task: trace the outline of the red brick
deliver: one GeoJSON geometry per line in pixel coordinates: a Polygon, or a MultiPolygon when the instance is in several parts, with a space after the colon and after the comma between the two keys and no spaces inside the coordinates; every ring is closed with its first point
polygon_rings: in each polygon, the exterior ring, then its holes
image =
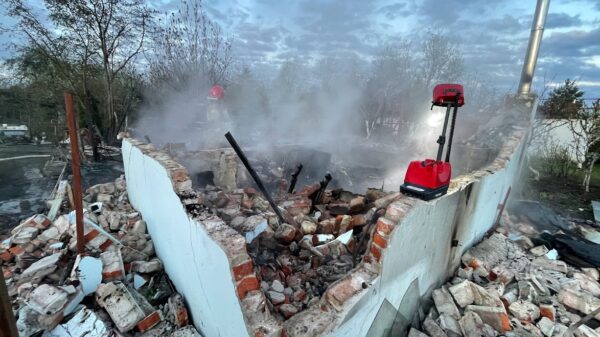
{"type": "Polygon", "coordinates": [[[546,317],[552,321],[555,321],[556,316],[555,318],[556,309],[551,305],[541,305],[539,306],[540,312],[540,316],[542,317],[546,317]]]}
{"type": "Polygon", "coordinates": [[[380,248],[386,248],[387,244],[387,239],[386,239],[378,233],[376,232],[373,237],[373,243],[377,244],[380,248]]]}
{"type": "Polygon", "coordinates": [[[176,324],[180,327],[182,327],[188,325],[189,319],[187,309],[184,307],[182,307],[176,312],[175,317],[176,324]]]}
{"type": "Polygon", "coordinates": [[[99,246],[99,249],[104,252],[105,251],[111,246],[113,242],[112,241],[107,239],[104,243],[99,246]]]}
{"type": "Polygon", "coordinates": [[[381,250],[375,246],[373,245],[371,245],[370,251],[372,255],[377,262],[379,262],[381,258],[381,250]]]}
{"type": "Polygon", "coordinates": [[[102,276],[104,281],[108,281],[113,280],[122,276],[122,271],[120,270],[113,270],[115,271],[106,272],[102,272],[102,276]]]}
{"type": "Polygon", "coordinates": [[[19,246],[15,246],[11,248],[10,247],[9,251],[11,254],[17,257],[18,257],[24,254],[25,252],[23,248],[19,246]]]}
{"type": "Polygon", "coordinates": [[[502,326],[503,331],[511,331],[512,329],[512,327],[509,318],[507,314],[504,314],[501,316],[502,326]]]}
{"type": "Polygon", "coordinates": [[[238,281],[254,272],[254,266],[252,261],[250,260],[247,261],[232,268],[235,280],[238,281]]]}
{"type": "Polygon", "coordinates": [[[380,217],[377,222],[377,231],[385,235],[389,235],[392,231],[395,225],[392,221],[387,219],[383,217],[380,217]]]}
{"type": "Polygon", "coordinates": [[[4,251],[4,252],[0,254],[0,259],[4,261],[5,262],[9,262],[15,257],[8,251],[4,251]]]}
{"type": "Polygon", "coordinates": [[[468,266],[474,269],[474,270],[480,267],[481,264],[480,264],[478,260],[473,258],[469,261],[468,266]]]}
{"type": "Polygon", "coordinates": [[[363,215],[354,215],[352,218],[350,225],[351,229],[352,228],[359,226],[362,226],[366,224],[366,217],[363,215]]]}
{"type": "MultiPolygon", "coordinates": [[[[326,298],[330,304],[331,304],[338,310],[340,310],[345,302],[356,294],[362,290],[362,285],[350,276],[347,276],[338,282],[331,286],[326,293],[326,298]]],[[[328,308],[325,306],[321,306],[321,310],[324,311],[328,308]]]]}
{"type": "Polygon", "coordinates": [[[179,182],[185,181],[189,179],[189,176],[187,170],[184,168],[179,168],[181,169],[176,169],[171,171],[171,176],[174,181],[179,182]]]}
{"type": "Polygon", "coordinates": [[[161,317],[157,310],[152,313],[142,320],[136,325],[138,329],[140,332],[144,332],[150,329],[156,325],[161,321],[161,317]]]}
{"type": "Polygon", "coordinates": [[[236,288],[238,296],[241,299],[245,298],[246,294],[251,291],[260,289],[260,283],[256,277],[256,276],[252,275],[245,278],[244,278],[238,282],[236,288]]]}
{"type": "Polygon", "coordinates": [[[99,231],[95,230],[92,230],[86,234],[84,236],[84,241],[87,242],[88,242],[92,240],[98,236],[100,234],[99,231]]]}

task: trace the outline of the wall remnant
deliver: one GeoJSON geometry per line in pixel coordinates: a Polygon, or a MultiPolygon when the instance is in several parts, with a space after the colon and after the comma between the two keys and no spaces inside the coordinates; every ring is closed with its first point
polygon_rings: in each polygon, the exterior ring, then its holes
{"type": "Polygon", "coordinates": [[[498,215],[498,205],[504,202],[507,191],[518,174],[529,137],[528,126],[518,126],[508,136],[496,160],[486,168],[454,179],[447,195],[435,200],[427,202],[404,196],[397,196],[385,209],[385,214],[378,219],[369,240],[367,253],[359,264],[345,276],[330,284],[319,300],[284,321],[277,320],[270,313],[268,300],[261,289],[260,277],[247,250],[245,238],[218,217],[187,211],[186,205],[194,203],[191,182],[186,170],[166,153],[133,139],[123,140],[123,153],[129,198],[134,207],[142,213],[166,271],[189,306],[193,322],[205,335],[216,336],[291,336],[351,335],[364,336],[378,329],[377,324],[392,325],[394,320],[375,319],[386,313],[391,317],[400,313],[407,315],[412,311],[401,308],[408,303],[408,289],[418,289],[418,296],[427,296],[459,266],[461,255],[490,229],[498,215]]]}

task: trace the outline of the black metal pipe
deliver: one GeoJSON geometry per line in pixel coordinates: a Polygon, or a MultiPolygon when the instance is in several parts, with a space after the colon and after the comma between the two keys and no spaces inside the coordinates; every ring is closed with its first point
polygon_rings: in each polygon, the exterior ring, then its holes
{"type": "Polygon", "coordinates": [[[288,189],[288,193],[293,193],[295,186],[297,182],[298,177],[301,172],[303,168],[303,165],[301,164],[300,163],[297,167],[297,168],[296,172],[291,175],[292,179],[291,180],[290,185],[288,189]]]}
{"type": "Polygon", "coordinates": [[[224,135],[242,162],[254,180],[258,188],[262,193],[269,203],[275,213],[279,219],[282,224],[286,222],[278,207],[270,195],[267,191],[258,175],[249,162],[247,158],[242,150],[230,132],[228,132],[224,135]]]}
{"type": "Polygon", "coordinates": [[[454,103],[454,108],[451,126],[450,127],[450,132],[447,149],[446,156],[446,162],[450,162],[450,156],[453,138],[458,108],[459,104],[459,99],[461,94],[459,91],[456,95],[454,103]]]}
{"type": "Polygon", "coordinates": [[[444,147],[446,141],[446,137],[445,136],[450,113],[451,105],[447,105],[447,107],[445,117],[442,134],[438,138],[437,142],[439,145],[438,151],[436,159],[439,162],[442,158],[444,147]]]}

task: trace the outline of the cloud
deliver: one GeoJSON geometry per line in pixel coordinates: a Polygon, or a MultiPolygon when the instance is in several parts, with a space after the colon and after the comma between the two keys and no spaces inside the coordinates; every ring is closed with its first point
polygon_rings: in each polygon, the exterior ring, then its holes
{"type": "Polygon", "coordinates": [[[413,13],[406,8],[408,7],[407,3],[401,3],[397,2],[389,5],[386,5],[378,9],[377,12],[383,14],[386,18],[390,20],[394,20],[400,17],[404,17],[413,13]]]}
{"type": "Polygon", "coordinates": [[[543,40],[542,52],[546,55],[561,57],[577,57],[597,55],[600,54],[600,28],[596,28],[588,31],[579,29],[576,29],[565,32],[555,32],[543,40]]]}
{"type": "Polygon", "coordinates": [[[557,28],[561,28],[579,26],[583,23],[579,15],[572,16],[566,13],[549,13],[546,22],[546,27],[544,27],[548,29],[557,28]]]}

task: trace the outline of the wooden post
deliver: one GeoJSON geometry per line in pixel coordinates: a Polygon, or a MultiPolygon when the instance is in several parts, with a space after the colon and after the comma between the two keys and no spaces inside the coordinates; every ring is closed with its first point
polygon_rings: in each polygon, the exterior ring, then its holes
{"type": "Polygon", "coordinates": [[[8,293],[3,273],[0,273],[0,337],[19,337],[14,316],[10,299],[8,293]]]}
{"type": "Polygon", "coordinates": [[[71,93],[65,92],[64,94],[66,111],[70,142],[72,170],[74,179],[73,184],[74,201],[76,218],[76,229],[77,249],[79,254],[83,254],[85,245],[84,239],[83,216],[81,182],[80,163],[80,156],[78,142],[78,132],[75,112],[73,105],[73,98],[71,93]]]}

